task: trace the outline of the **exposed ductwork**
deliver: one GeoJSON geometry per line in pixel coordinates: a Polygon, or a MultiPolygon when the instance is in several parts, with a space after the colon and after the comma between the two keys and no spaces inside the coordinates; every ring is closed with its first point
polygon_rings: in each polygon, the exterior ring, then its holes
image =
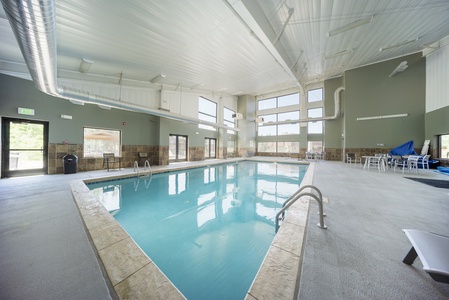
{"type": "Polygon", "coordinates": [[[340,92],[346,89],[342,86],[338,88],[337,88],[334,93],[334,109],[335,111],[333,116],[322,117],[314,118],[309,118],[302,120],[301,121],[301,122],[306,121],[317,121],[330,120],[334,120],[340,117],[341,112],[340,105],[340,92]]]}
{"type": "Polygon", "coordinates": [[[166,111],[139,106],[131,103],[97,95],[92,95],[86,92],[65,88],[58,85],[57,76],[56,20],[55,13],[55,4],[54,0],[1,0],[4,9],[12,28],[26,63],[32,79],[37,89],[47,94],[69,100],[79,101],[139,112],[190,123],[203,124],[213,126],[213,127],[239,131],[239,129],[226,127],[227,126],[173,113],[166,111]]]}

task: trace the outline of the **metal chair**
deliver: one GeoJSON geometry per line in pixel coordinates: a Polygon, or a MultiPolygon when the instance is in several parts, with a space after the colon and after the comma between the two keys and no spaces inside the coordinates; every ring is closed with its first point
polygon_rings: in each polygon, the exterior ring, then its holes
{"type": "Polygon", "coordinates": [[[118,167],[119,171],[121,167],[120,164],[120,157],[115,157],[115,154],[113,153],[103,153],[103,169],[106,167],[109,172],[110,168],[110,165],[114,166],[114,164],[118,164],[118,167]]]}

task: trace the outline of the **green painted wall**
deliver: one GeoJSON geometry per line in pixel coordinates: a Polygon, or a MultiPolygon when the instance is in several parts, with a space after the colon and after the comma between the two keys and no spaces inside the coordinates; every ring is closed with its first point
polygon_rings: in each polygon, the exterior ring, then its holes
{"type": "Polygon", "coordinates": [[[117,129],[122,131],[122,145],[158,145],[158,137],[159,133],[158,128],[159,118],[145,114],[113,109],[111,110],[105,110],[100,108],[96,105],[91,105],[87,104],[83,106],[75,105],[66,100],[56,98],[45,94],[37,90],[31,81],[0,74],[0,116],[46,121],[49,121],[49,143],[60,143],[67,141],[72,144],[83,144],[83,127],[87,126],[111,129],[117,129]],[[19,115],[17,111],[18,107],[32,108],[35,109],[35,116],[30,116],[19,115]],[[72,120],[61,119],[61,114],[72,115],[72,120]],[[126,121],[126,125],[122,124],[126,121]]]}
{"type": "Polygon", "coordinates": [[[346,148],[377,148],[379,144],[384,144],[384,148],[392,148],[410,140],[414,140],[416,147],[421,147],[425,138],[424,134],[425,122],[425,59],[420,53],[352,70],[345,72],[344,111],[345,144],[346,148]],[[355,120],[360,117],[381,116],[407,113],[408,117],[362,121],[355,120]],[[405,71],[389,78],[389,76],[402,60],[408,61],[408,67],[405,71]]]}

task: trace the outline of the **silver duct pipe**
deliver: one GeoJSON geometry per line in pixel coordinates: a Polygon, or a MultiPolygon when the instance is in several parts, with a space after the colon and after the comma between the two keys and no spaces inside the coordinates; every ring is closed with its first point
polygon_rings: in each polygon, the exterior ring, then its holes
{"type": "Polygon", "coordinates": [[[10,23],[32,78],[37,88],[43,92],[54,96],[58,95],[57,81],[56,48],[56,40],[55,36],[56,28],[55,10],[53,1],[13,0],[2,0],[2,4],[8,19],[10,23]]]}
{"type": "Polygon", "coordinates": [[[54,0],[1,0],[3,6],[20,48],[36,88],[45,93],[54,96],[66,99],[110,106],[116,108],[144,113],[190,123],[209,125],[218,128],[234,130],[239,132],[239,129],[233,128],[187,116],[184,116],[166,111],[143,107],[122,101],[97,95],[92,95],[83,91],[79,91],[59,86],[57,80],[57,60],[56,37],[56,28],[55,5],[54,0]]]}
{"type": "Polygon", "coordinates": [[[338,88],[337,88],[334,93],[334,109],[335,111],[333,116],[321,117],[313,118],[309,118],[301,119],[300,122],[310,122],[317,121],[334,120],[340,117],[341,112],[340,105],[340,92],[346,89],[342,86],[338,88]]]}

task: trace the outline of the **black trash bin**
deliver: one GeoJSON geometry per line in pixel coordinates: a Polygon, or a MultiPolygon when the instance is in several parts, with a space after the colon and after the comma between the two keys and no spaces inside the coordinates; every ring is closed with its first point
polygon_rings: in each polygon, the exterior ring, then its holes
{"type": "Polygon", "coordinates": [[[63,166],[64,174],[71,174],[76,173],[77,169],[77,166],[78,158],[76,155],[68,154],[63,157],[63,166]]]}

